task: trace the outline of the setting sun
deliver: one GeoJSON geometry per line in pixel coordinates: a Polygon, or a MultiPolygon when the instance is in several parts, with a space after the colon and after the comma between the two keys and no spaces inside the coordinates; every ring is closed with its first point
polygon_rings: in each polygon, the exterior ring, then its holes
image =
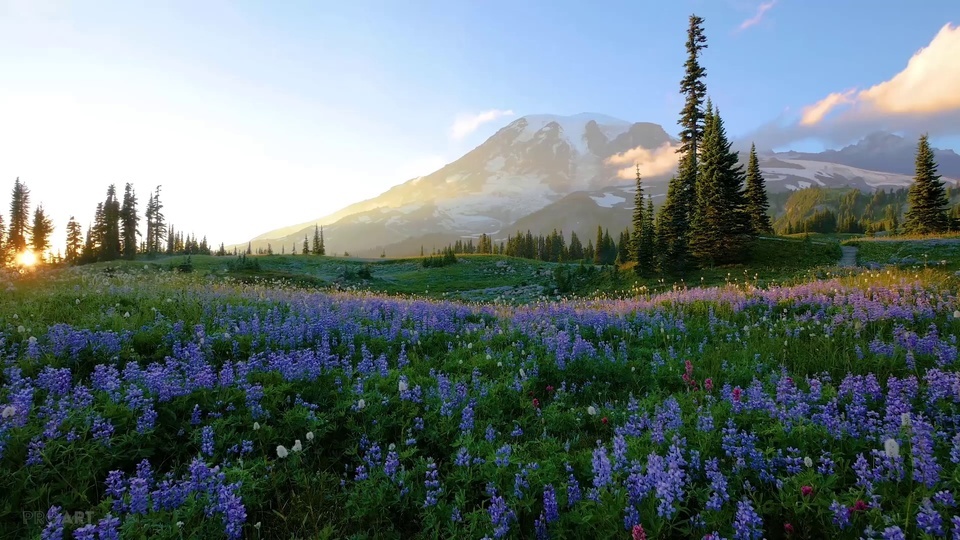
{"type": "Polygon", "coordinates": [[[16,261],[19,266],[34,266],[38,261],[37,256],[31,251],[25,251],[17,255],[16,261]]]}

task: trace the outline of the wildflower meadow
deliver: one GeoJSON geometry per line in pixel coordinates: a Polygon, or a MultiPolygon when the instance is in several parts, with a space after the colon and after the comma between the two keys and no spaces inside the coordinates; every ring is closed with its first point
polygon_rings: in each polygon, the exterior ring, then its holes
{"type": "Polygon", "coordinates": [[[0,537],[49,539],[186,538],[516,538],[561,539],[960,538],[960,376],[957,371],[960,312],[956,278],[930,270],[857,270],[804,283],[758,287],[748,282],[709,288],[680,288],[628,298],[571,299],[510,305],[305,289],[270,283],[237,283],[211,275],[170,273],[152,264],[69,269],[0,283],[0,537]]]}

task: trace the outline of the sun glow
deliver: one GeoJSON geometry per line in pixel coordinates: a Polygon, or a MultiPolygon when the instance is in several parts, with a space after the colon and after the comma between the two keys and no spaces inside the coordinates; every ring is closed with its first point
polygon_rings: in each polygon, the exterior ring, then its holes
{"type": "Polygon", "coordinates": [[[16,261],[19,266],[25,266],[30,267],[35,265],[38,261],[37,256],[31,251],[24,251],[16,256],[16,261]]]}

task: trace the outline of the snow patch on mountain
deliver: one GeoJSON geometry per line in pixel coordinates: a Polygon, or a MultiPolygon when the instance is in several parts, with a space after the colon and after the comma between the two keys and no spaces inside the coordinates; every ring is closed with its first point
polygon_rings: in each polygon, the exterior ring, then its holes
{"type": "Polygon", "coordinates": [[[593,196],[590,197],[598,206],[606,208],[611,208],[615,205],[619,203],[625,202],[626,198],[609,193],[604,193],[601,197],[593,196]]]}
{"type": "Polygon", "coordinates": [[[623,120],[600,114],[592,113],[582,113],[569,116],[550,115],[544,114],[528,115],[522,118],[528,124],[517,137],[517,142],[524,142],[532,140],[536,135],[542,133],[549,124],[554,123],[559,127],[572,149],[581,155],[586,155],[588,151],[585,136],[585,127],[590,121],[595,121],[603,134],[610,140],[630,130],[631,123],[623,120]]]}

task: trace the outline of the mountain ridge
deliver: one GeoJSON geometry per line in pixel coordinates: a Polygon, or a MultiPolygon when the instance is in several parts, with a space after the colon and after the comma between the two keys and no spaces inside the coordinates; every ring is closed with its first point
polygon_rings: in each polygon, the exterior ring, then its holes
{"type": "MultiPolygon", "coordinates": [[[[534,114],[516,118],[461,157],[432,172],[401,183],[372,198],[357,202],[322,218],[262,233],[249,242],[254,249],[292,245],[298,250],[304,236],[311,237],[314,225],[323,225],[328,253],[379,253],[386,249],[391,256],[409,255],[415,238],[470,238],[484,233],[500,237],[515,232],[515,227],[545,227],[576,231],[581,235],[591,220],[617,228],[629,218],[634,180],[620,177],[623,167],[610,158],[625,156],[618,161],[627,162],[632,151],[651,159],[658,152],[671,152],[676,141],[659,124],[628,121],[598,113],[580,113],[572,115],[534,114]],[[403,245],[402,253],[393,252],[391,246],[403,245]]],[[[875,132],[854,144],[820,153],[781,152],[759,156],[769,192],[792,191],[810,187],[852,187],[865,191],[906,187],[912,182],[912,173],[902,173],[911,166],[915,146],[899,135],[875,132]],[[891,171],[870,169],[873,160],[891,171]]],[[[672,170],[644,178],[647,194],[662,198],[672,170]]],[[[944,176],[960,176],[960,156],[951,150],[934,150],[945,158],[944,176]]]]}

